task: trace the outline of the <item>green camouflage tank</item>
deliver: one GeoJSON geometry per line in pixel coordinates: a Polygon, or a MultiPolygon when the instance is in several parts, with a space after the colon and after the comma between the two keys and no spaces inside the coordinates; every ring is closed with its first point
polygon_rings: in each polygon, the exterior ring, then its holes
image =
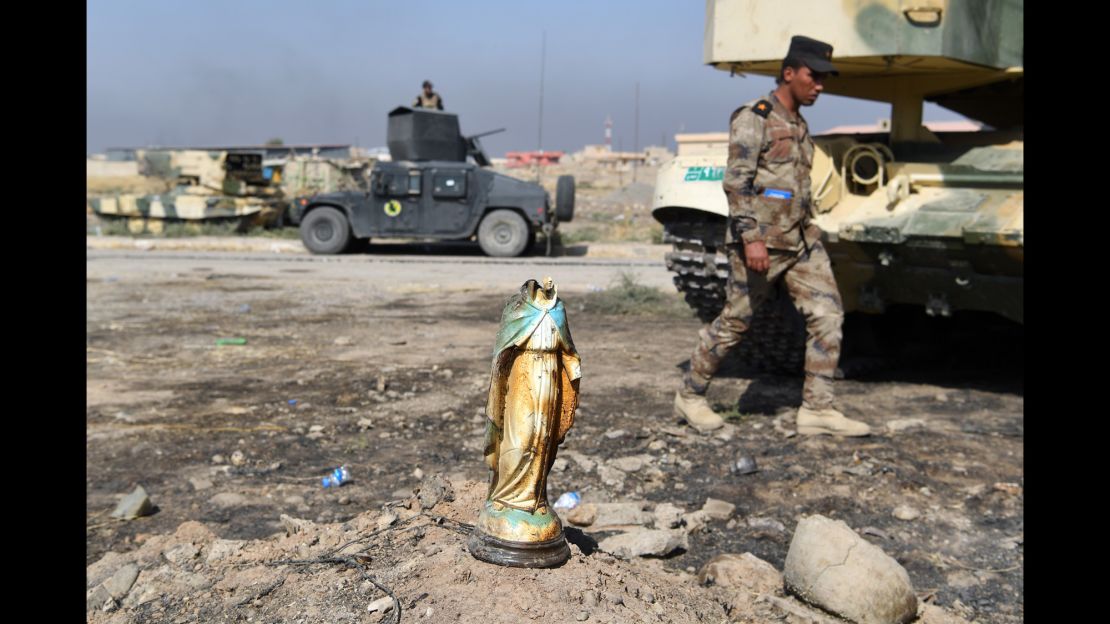
{"type": "Polygon", "coordinates": [[[280,218],[286,203],[280,188],[280,171],[270,170],[268,178],[262,166],[262,152],[239,152],[192,150],[139,150],[136,155],[140,163],[139,171],[143,175],[162,179],[172,186],[167,192],[155,194],[140,194],[118,193],[88,199],[95,214],[100,218],[126,220],[131,232],[161,232],[166,222],[179,221],[194,222],[219,220],[238,222],[243,225],[265,225],[280,218]]]}

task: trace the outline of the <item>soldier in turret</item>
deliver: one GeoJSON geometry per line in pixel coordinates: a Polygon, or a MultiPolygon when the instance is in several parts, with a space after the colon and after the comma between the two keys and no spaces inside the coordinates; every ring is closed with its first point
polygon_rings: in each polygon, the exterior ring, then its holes
{"type": "Polygon", "coordinates": [[[766,300],[770,288],[781,278],[794,304],[805,317],[807,332],[803,402],[796,416],[798,433],[861,436],[871,433],[867,424],[847,418],[833,407],[832,379],[839,359],[844,311],[831,268],[830,259],[821,242],[819,229],[811,223],[810,173],[815,149],[799,107],[813,105],[822,91],[825,78],[838,72],[831,62],[832,45],[802,36],[793,37],[774,89],[769,95],[744,104],[730,116],[729,154],[723,184],[729,209],[726,249],[731,271],[727,286],[727,300],[719,317],[701,330],[681,389],[676,395],[674,412],[702,433],[722,427],[724,420],[710,408],[705,396],[710,381],[725,355],[737,346],[748,329],[756,309],[766,300]]]}
{"type": "Polygon", "coordinates": [[[433,91],[433,85],[429,80],[425,80],[422,85],[423,91],[416,96],[413,105],[414,108],[423,108],[443,110],[443,101],[440,95],[433,91]]]}

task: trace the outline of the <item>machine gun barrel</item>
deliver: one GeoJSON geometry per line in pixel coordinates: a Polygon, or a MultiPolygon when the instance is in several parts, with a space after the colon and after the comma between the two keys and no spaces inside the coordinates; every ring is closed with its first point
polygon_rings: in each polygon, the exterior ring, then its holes
{"type": "Polygon", "coordinates": [[[479,138],[506,131],[506,128],[497,129],[465,137],[467,139],[474,139],[479,138]]]}

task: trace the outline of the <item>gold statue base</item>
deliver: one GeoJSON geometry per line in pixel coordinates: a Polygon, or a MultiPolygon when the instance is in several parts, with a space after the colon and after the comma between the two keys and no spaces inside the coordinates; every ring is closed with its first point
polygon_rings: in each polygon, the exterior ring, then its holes
{"type": "Polygon", "coordinates": [[[527,568],[545,568],[556,567],[566,562],[570,557],[570,550],[564,536],[560,534],[558,538],[544,542],[512,542],[498,539],[475,530],[468,542],[468,550],[477,559],[498,565],[527,568]]]}

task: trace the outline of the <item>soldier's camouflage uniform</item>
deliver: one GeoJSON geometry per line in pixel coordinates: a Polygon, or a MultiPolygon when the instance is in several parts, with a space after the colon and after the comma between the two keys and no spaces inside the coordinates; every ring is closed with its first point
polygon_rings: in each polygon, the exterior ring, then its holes
{"type": "Polygon", "coordinates": [[[425,96],[423,91],[416,96],[412,107],[418,108],[422,108],[444,110],[442,99],[438,93],[433,92],[431,96],[425,96]]]}
{"type": "Polygon", "coordinates": [[[730,122],[729,156],[723,182],[729,208],[726,250],[731,269],[726,288],[728,298],[719,317],[701,330],[681,392],[687,396],[704,394],[723,357],[739,343],[756,310],[765,300],[772,285],[781,278],[796,307],[805,317],[807,332],[803,405],[814,410],[832,407],[832,379],[840,354],[843,309],[828,257],[819,238],[819,229],[809,222],[811,214],[810,172],[815,149],[804,118],[792,113],[772,95],[747,103],[732,114],[730,122]],[[768,249],[770,268],[765,274],[749,271],[745,264],[743,243],[763,241],[768,249]],[[784,191],[793,195],[789,200],[775,196],[784,191]]]}

